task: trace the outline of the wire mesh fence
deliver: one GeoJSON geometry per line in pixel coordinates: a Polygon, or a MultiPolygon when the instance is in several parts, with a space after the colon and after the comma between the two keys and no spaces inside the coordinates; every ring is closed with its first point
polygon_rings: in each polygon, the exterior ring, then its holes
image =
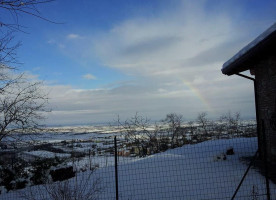
{"type": "Polygon", "coordinates": [[[120,199],[129,200],[158,199],[241,199],[258,200],[267,199],[270,194],[270,199],[276,199],[276,184],[269,180],[269,194],[268,193],[266,180],[259,156],[255,156],[258,149],[258,143],[256,135],[255,126],[239,126],[239,131],[231,133],[222,131],[220,135],[210,131],[208,135],[203,132],[197,132],[188,126],[181,131],[185,132],[185,139],[181,133],[172,142],[172,136],[159,135],[157,139],[148,143],[144,142],[137,143],[132,140],[127,140],[120,130],[111,133],[103,132],[96,137],[89,137],[95,133],[88,132],[75,134],[74,140],[61,140],[57,142],[36,144],[32,146],[17,146],[17,150],[12,150],[10,144],[2,145],[0,175],[0,199],[6,200],[17,199],[79,199],[120,199]]]}

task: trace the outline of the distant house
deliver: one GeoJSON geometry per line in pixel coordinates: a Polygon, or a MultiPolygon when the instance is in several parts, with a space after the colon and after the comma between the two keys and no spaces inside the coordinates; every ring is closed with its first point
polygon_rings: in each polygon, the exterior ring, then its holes
{"type": "Polygon", "coordinates": [[[222,73],[226,75],[238,75],[248,79],[252,80],[254,84],[255,96],[256,116],[257,120],[258,140],[259,151],[261,156],[264,157],[266,149],[267,154],[267,158],[270,168],[274,173],[276,168],[276,23],[269,28],[254,40],[242,49],[235,55],[233,57],[223,64],[222,73]],[[239,73],[247,70],[250,70],[251,75],[256,76],[252,78],[239,73]]]}

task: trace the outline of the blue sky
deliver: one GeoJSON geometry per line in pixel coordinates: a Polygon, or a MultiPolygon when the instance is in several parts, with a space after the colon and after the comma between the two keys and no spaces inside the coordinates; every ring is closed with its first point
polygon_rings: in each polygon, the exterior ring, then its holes
{"type": "MultiPolygon", "coordinates": [[[[31,75],[34,79],[43,80],[45,84],[45,90],[49,92],[51,112],[46,123],[53,124],[86,124],[112,121],[118,114],[124,118],[132,116],[137,112],[152,119],[156,120],[164,118],[167,113],[174,112],[181,114],[188,120],[196,118],[198,113],[206,111],[211,119],[229,111],[235,112],[239,110],[244,118],[254,118],[254,108],[253,85],[248,80],[244,80],[239,77],[228,77],[221,74],[221,66],[239,50],[276,21],[276,1],[259,1],[255,0],[233,1],[212,0],[186,1],[176,0],[172,1],[162,0],[137,1],[133,0],[96,0],[90,1],[56,0],[55,2],[38,6],[43,16],[60,24],[50,23],[33,17],[22,15],[19,22],[25,26],[24,33],[17,33],[15,38],[21,41],[23,45],[18,49],[19,60],[24,63],[19,69],[31,75]]],[[[2,13],[1,18],[10,17],[2,13]]]]}

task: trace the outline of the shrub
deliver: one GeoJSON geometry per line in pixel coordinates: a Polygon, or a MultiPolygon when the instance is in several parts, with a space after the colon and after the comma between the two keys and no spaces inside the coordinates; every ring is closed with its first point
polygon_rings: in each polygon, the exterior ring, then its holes
{"type": "Polygon", "coordinates": [[[94,171],[91,171],[88,175],[87,172],[75,175],[75,178],[70,179],[60,182],[53,182],[42,185],[34,186],[27,189],[21,192],[21,198],[27,200],[43,200],[41,199],[53,200],[96,200],[100,194],[103,190],[100,185],[100,179],[92,176],[94,171]]]}
{"type": "Polygon", "coordinates": [[[68,167],[66,167],[58,169],[52,170],[51,169],[50,174],[52,178],[52,179],[54,182],[58,181],[62,181],[66,180],[75,176],[75,173],[72,166],[68,167]]]}
{"type": "Polygon", "coordinates": [[[0,166],[0,186],[5,187],[6,190],[9,191],[15,189],[21,189],[23,188],[29,183],[28,176],[27,172],[24,171],[25,165],[26,163],[21,160],[18,160],[17,158],[16,162],[12,163],[12,165],[10,164],[8,164],[0,166]]]}
{"type": "Polygon", "coordinates": [[[50,168],[53,166],[57,166],[57,165],[62,163],[62,161],[57,157],[53,158],[51,158],[41,159],[42,158],[36,159],[33,163],[32,167],[33,169],[31,171],[33,175],[32,176],[30,180],[31,180],[34,185],[46,183],[46,182],[48,179],[50,168]]]}

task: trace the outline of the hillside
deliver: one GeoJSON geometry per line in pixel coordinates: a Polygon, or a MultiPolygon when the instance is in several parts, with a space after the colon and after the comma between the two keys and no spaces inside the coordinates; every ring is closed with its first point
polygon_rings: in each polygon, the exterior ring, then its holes
{"type": "MultiPolygon", "coordinates": [[[[170,150],[144,158],[136,159],[126,163],[120,162],[119,168],[119,191],[120,199],[138,199],[136,200],[146,199],[231,199],[232,196],[247,167],[246,158],[253,156],[257,147],[257,142],[256,138],[235,138],[237,139],[219,140],[208,141],[192,145],[188,145],[170,150]],[[225,161],[222,155],[231,146],[234,150],[234,155],[226,155],[225,161]]],[[[251,199],[252,193],[259,195],[259,199],[264,198],[265,188],[265,178],[253,167],[250,171],[237,195],[237,199],[251,199]]],[[[95,181],[99,177],[100,186],[104,191],[99,195],[99,199],[115,199],[115,190],[114,167],[110,166],[97,169],[92,176],[95,181]]],[[[19,199],[19,193],[12,192],[0,196],[1,199],[9,199],[12,195],[14,199],[19,199]]],[[[272,196],[276,196],[276,186],[271,182],[271,188],[272,196]]],[[[89,172],[83,172],[86,176],[89,172]]],[[[76,180],[73,177],[72,184],[76,180]]],[[[38,187],[34,185],[33,190],[38,187]]],[[[77,181],[81,181],[80,177],[77,181]]]]}

